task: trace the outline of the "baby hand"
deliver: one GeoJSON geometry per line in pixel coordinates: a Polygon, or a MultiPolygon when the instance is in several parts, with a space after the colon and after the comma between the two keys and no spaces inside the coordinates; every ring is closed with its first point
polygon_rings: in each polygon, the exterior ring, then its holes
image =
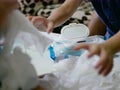
{"type": "Polygon", "coordinates": [[[100,68],[99,69],[98,73],[101,74],[103,74],[105,76],[109,74],[112,69],[113,65],[113,57],[114,53],[113,55],[112,51],[109,50],[108,47],[107,47],[103,44],[88,44],[82,43],[80,44],[73,49],[77,50],[82,49],[87,49],[89,52],[88,58],[89,58],[96,54],[97,55],[101,58],[100,59],[95,66],[96,69],[100,68]]]}
{"type": "Polygon", "coordinates": [[[46,18],[42,16],[28,16],[28,18],[36,28],[43,31],[47,31],[49,34],[52,30],[53,32],[53,23],[51,22],[46,18]]]}

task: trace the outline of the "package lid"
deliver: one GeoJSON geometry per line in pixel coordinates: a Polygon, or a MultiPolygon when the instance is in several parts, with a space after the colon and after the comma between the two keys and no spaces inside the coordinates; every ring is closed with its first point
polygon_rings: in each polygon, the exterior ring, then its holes
{"type": "Polygon", "coordinates": [[[83,24],[81,24],[71,23],[71,24],[64,26],[61,31],[61,35],[63,39],[71,40],[72,41],[81,41],[86,39],[89,35],[89,31],[88,27],[83,24]]]}

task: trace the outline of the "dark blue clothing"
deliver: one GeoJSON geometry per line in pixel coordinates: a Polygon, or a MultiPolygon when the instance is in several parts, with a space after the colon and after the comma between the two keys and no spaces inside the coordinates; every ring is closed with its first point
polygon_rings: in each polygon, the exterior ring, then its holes
{"type": "Polygon", "coordinates": [[[107,28],[107,36],[105,37],[109,38],[115,34],[120,30],[120,0],[91,0],[92,3],[96,11],[101,18],[102,20],[105,24],[107,28]]]}

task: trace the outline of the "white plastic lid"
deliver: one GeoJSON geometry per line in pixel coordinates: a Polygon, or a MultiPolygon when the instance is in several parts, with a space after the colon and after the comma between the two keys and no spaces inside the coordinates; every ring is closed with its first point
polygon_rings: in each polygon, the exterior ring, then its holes
{"type": "Polygon", "coordinates": [[[88,27],[83,24],[80,24],[72,23],[68,25],[63,27],[61,31],[61,35],[63,39],[65,39],[73,41],[81,41],[86,39],[89,35],[89,31],[88,27]]]}

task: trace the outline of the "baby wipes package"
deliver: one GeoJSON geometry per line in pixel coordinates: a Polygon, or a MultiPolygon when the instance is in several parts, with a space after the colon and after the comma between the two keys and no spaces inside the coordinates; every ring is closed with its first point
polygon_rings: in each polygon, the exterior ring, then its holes
{"type": "Polygon", "coordinates": [[[83,24],[77,24],[74,23],[70,24],[66,26],[63,27],[61,31],[60,38],[52,43],[50,47],[49,46],[50,56],[55,62],[58,62],[60,60],[64,60],[68,58],[70,57],[68,56],[74,56],[78,57],[86,50],[81,49],[77,51],[74,50],[73,47],[81,43],[101,43],[105,40],[101,39],[104,37],[100,36],[89,36],[89,31],[88,27],[83,24]]]}
{"type": "Polygon", "coordinates": [[[89,35],[89,30],[87,26],[83,24],[81,24],[71,23],[71,24],[64,26],[61,31],[61,38],[72,42],[76,42],[85,40],[89,35]]]}
{"type": "Polygon", "coordinates": [[[75,51],[73,48],[75,44],[78,44],[76,43],[72,43],[68,41],[61,41],[59,42],[54,42],[49,48],[50,53],[50,57],[56,62],[58,62],[60,60],[69,58],[70,55],[75,56],[80,56],[81,54],[84,50],[75,51]]]}
{"type": "Polygon", "coordinates": [[[82,43],[86,42],[86,38],[87,38],[89,34],[89,30],[88,27],[82,24],[77,24],[74,23],[70,24],[62,28],[61,32],[60,39],[52,43],[52,44],[49,48],[50,53],[50,57],[56,62],[58,62],[60,60],[68,58],[72,55],[73,56],[80,56],[83,52],[84,50],[75,51],[73,48],[74,46],[80,43],[82,43]]]}

